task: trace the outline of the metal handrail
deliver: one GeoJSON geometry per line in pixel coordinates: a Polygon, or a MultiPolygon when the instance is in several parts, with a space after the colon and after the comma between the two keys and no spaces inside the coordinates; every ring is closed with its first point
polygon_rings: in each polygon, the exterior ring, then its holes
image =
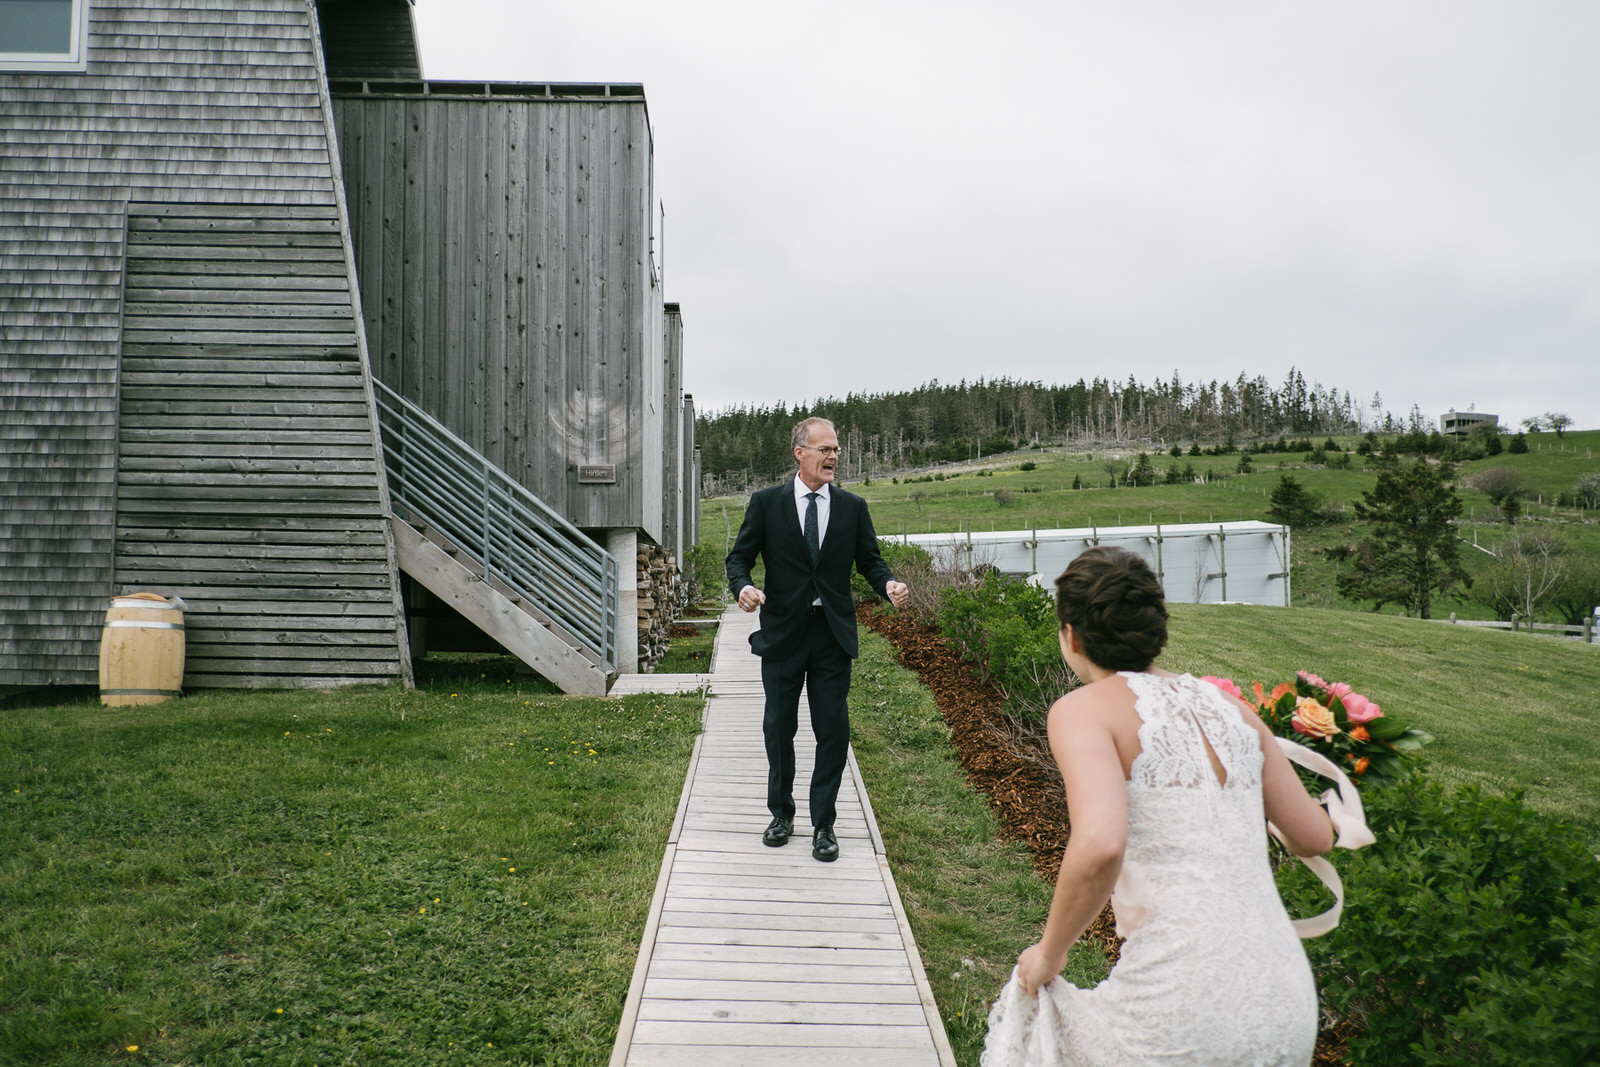
{"type": "Polygon", "coordinates": [[[619,597],[618,561],[611,554],[431,416],[381,382],[374,380],[392,508],[397,516],[431,527],[482,567],[485,580],[494,578],[561,627],[611,671],[616,663],[619,597]]]}

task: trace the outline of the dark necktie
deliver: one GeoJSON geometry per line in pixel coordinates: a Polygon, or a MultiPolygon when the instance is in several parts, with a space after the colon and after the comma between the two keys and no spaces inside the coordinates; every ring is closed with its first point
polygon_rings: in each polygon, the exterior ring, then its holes
{"type": "Polygon", "coordinates": [[[810,554],[813,565],[817,563],[820,553],[820,544],[818,524],[818,511],[817,500],[819,493],[811,492],[807,494],[808,503],[805,515],[804,535],[810,554]]]}

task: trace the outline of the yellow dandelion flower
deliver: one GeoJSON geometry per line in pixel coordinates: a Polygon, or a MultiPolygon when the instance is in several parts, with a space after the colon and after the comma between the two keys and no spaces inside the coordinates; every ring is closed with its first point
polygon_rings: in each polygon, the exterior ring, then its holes
{"type": "Polygon", "coordinates": [[[284,1009],[280,1007],[275,1009],[275,1014],[284,1014],[284,1009]]]}
{"type": "Polygon", "coordinates": [[[419,908],[419,914],[425,914],[428,909],[424,906],[419,908]]]}
{"type": "Polygon", "coordinates": [[[136,1053],[139,1049],[139,1045],[132,1045],[126,1046],[126,1050],[130,1053],[136,1053]]]}

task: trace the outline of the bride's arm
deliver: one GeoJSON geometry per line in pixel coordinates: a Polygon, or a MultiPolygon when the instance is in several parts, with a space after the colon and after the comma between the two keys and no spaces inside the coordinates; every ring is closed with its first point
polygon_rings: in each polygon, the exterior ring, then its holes
{"type": "Polygon", "coordinates": [[[1043,938],[1018,956],[1018,975],[1024,991],[1031,995],[1061,971],[1071,947],[1101,911],[1117,881],[1129,832],[1124,774],[1107,714],[1087,687],[1059,699],[1051,709],[1047,726],[1051,748],[1065,783],[1071,830],[1058,875],[1043,938]]]}
{"type": "Polygon", "coordinates": [[[1310,795],[1268,728],[1254,712],[1244,708],[1244,719],[1258,731],[1264,759],[1262,775],[1263,803],[1267,818],[1278,830],[1286,844],[1295,855],[1303,858],[1328,853],[1334,845],[1334,830],[1328,814],[1317,800],[1310,795]]]}

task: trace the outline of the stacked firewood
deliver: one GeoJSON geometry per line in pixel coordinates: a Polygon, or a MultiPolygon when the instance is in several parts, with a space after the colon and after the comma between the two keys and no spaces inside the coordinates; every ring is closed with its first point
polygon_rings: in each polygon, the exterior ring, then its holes
{"type": "Polygon", "coordinates": [[[641,543],[636,556],[638,603],[638,656],[640,673],[651,672],[667,651],[670,627],[684,604],[684,586],[676,564],[665,548],[641,543]]]}

